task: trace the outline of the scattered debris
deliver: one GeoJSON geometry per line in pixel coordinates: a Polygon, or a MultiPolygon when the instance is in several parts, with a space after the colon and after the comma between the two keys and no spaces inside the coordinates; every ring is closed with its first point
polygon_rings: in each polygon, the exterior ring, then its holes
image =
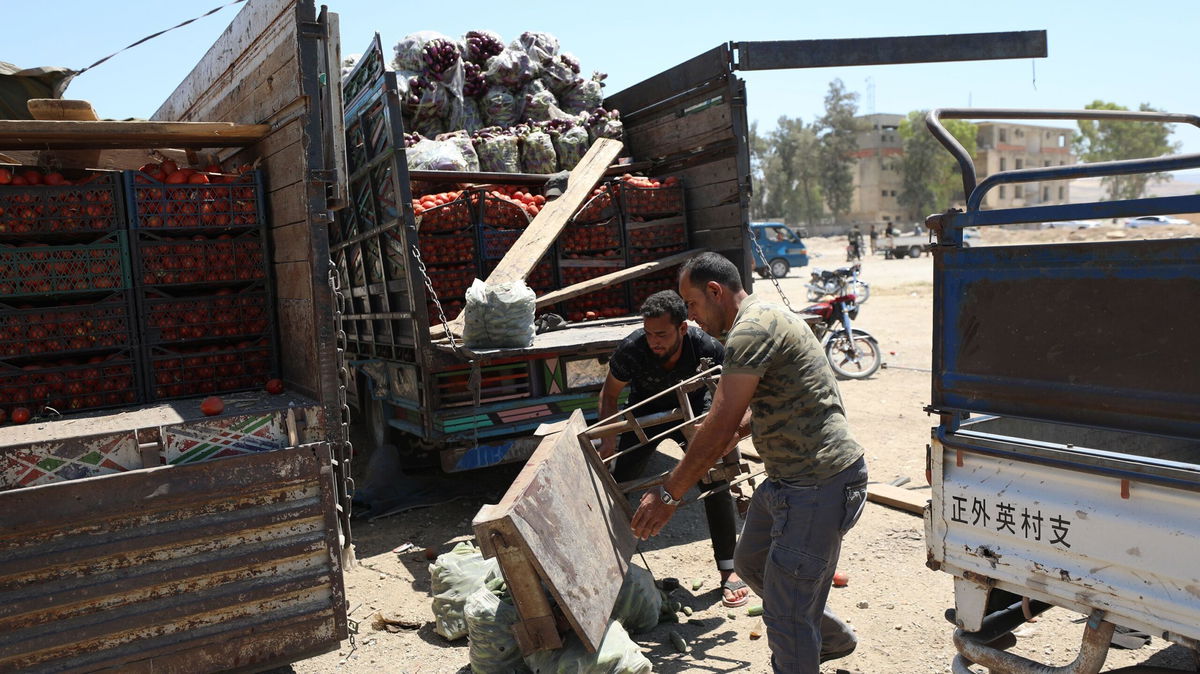
{"type": "Polygon", "coordinates": [[[746,613],[749,616],[761,616],[763,613],[763,608],[762,604],[757,604],[747,608],[746,613]]]}
{"type": "Polygon", "coordinates": [[[395,616],[386,615],[381,612],[377,612],[372,622],[372,628],[379,631],[386,631],[392,633],[419,630],[424,626],[424,622],[409,620],[395,616]]]}
{"type": "Polygon", "coordinates": [[[860,609],[865,609],[869,608],[869,603],[866,601],[860,601],[855,605],[860,609]]]}
{"type": "Polygon", "coordinates": [[[703,579],[694,579],[692,582],[692,590],[697,591],[701,588],[704,582],[703,579]]]}
{"type": "Polygon", "coordinates": [[[680,653],[686,654],[690,651],[690,647],[687,641],[676,631],[670,631],[669,636],[676,650],[680,653]]]}
{"type": "Polygon", "coordinates": [[[392,550],[393,553],[398,554],[402,554],[416,549],[416,546],[411,542],[406,542],[397,547],[392,550]]]}

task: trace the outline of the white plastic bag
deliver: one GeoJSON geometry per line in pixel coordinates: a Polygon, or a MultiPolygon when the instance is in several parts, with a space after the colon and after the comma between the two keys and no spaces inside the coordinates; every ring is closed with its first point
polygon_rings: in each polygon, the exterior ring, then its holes
{"type": "Polygon", "coordinates": [[[510,674],[529,671],[522,659],[522,655],[512,631],[512,625],[520,619],[508,596],[498,597],[495,591],[484,587],[473,593],[466,601],[464,609],[468,628],[470,665],[473,674],[510,674]]]}
{"type": "Polygon", "coordinates": [[[635,634],[651,630],[658,624],[662,605],[662,595],[655,585],[653,576],[650,572],[637,565],[631,564],[624,579],[614,606],[611,619],[620,622],[629,633],[635,634]]]}
{"type": "Polygon", "coordinates": [[[466,293],[466,302],[464,312],[463,341],[468,348],[523,348],[531,345],[535,332],[534,320],[536,305],[536,294],[522,280],[490,285],[476,278],[466,293]]]}
{"type": "Polygon", "coordinates": [[[529,655],[524,661],[535,674],[647,674],[653,671],[651,664],[619,623],[613,620],[609,625],[596,653],[588,653],[576,634],[569,635],[561,649],[536,652],[529,655]]]}
{"type": "Polygon", "coordinates": [[[481,588],[485,588],[487,583],[500,575],[498,562],[494,559],[485,559],[480,551],[471,544],[466,542],[456,545],[451,552],[442,554],[429,566],[432,582],[431,592],[433,596],[432,608],[435,618],[435,632],[451,641],[467,636],[468,630],[463,608],[468,597],[481,588]]]}

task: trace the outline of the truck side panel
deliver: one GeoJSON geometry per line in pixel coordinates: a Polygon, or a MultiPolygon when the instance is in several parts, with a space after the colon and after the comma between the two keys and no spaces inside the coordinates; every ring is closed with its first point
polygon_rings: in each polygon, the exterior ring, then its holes
{"type": "Polygon", "coordinates": [[[0,662],[1,671],[90,671],[110,667],[125,671],[213,671],[290,661],[335,646],[346,629],[335,511],[330,483],[328,444],[316,444],[198,464],[155,468],[0,493],[0,662]]]}

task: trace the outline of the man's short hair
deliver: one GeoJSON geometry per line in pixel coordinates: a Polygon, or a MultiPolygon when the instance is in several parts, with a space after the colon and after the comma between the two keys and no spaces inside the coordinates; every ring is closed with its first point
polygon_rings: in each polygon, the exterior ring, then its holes
{"type": "Polygon", "coordinates": [[[735,292],[741,291],[743,287],[740,274],[736,266],[729,260],[723,256],[714,252],[706,252],[689,259],[682,266],[679,273],[680,281],[686,275],[693,286],[703,287],[710,281],[714,281],[735,292]]]}
{"type": "Polygon", "coordinates": [[[640,315],[645,318],[650,317],[659,317],[665,315],[669,316],[673,324],[677,326],[683,323],[687,317],[687,310],[683,299],[673,290],[668,289],[654,293],[645,299],[640,308],[640,315]]]}

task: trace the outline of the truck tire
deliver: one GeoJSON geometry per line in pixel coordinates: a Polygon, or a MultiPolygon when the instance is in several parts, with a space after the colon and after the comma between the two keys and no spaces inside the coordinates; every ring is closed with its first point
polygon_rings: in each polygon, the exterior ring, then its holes
{"type": "Polygon", "coordinates": [[[914,245],[909,247],[908,251],[908,255],[913,258],[919,258],[923,250],[923,246],[914,245]]]}
{"type": "Polygon", "coordinates": [[[908,253],[907,249],[899,248],[895,248],[891,250],[891,255],[892,259],[903,259],[908,253]]]}
{"type": "Polygon", "coordinates": [[[790,270],[790,267],[787,261],[781,258],[774,258],[769,264],[771,274],[776,278],[785,278],[790,270]]]}

